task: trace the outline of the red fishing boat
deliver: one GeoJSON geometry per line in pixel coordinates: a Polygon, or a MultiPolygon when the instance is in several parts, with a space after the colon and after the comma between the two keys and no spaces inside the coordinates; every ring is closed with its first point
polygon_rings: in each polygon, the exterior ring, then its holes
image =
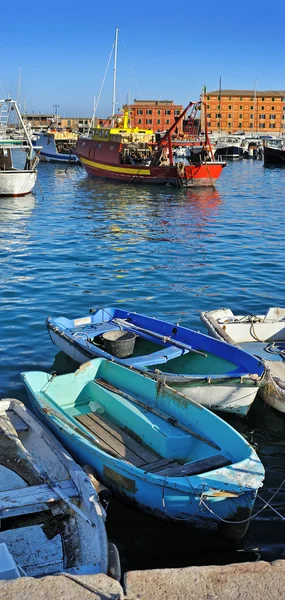
{"type": "Polygon", "coordinates": [[[214,159],[207,129],[207,119],[205,118],[206,127],[203,141],[199,147],[193,143],[192,151],[185,161],[176,162],[173,153],[173,141],[172,137],[177,128],[178,123],[185,117],[191,107],[192,114],[190,121],[195,121],[193,115],[202,110],[206,111],[206,107],[203,102],[190,102],[159,141],[156,141],[154,131],[130,127],[128,107],[125,108],[123,119],[115,124],[115,103],[117,46],[118,30],[116,28],[114,70],[113,99],[113,110],[111,126],[107,127],[97,127],[93,129],[92,139],[84,138],[79,138],[77,142],[75,152],[86,171],[88,175],[130,183],[168,184],[178,186],[213,186],[220,175],[226,163],[214,159]]]}
{"type": "MultiPolygon", "coordinates": [[[[128,115],[126,110],[124,117],[123,127],[103,128],[95,128],[92,139],[79,138],[76,145],[76,153],[88,175],[130,183],[168,184],[179,186],[213,186],[227,163],[214,160],[213,154],[207,132],[205,134],[205,140],[202,146],[194,146],[191,153],[186,162],[174,162],[172,147],[172,132],[177,126],[176,120],[159,143],[155,143],[153,131],[128,127],[128,115]]],[[[201,108],[202,103],[190,103],[181,114],[179,119],[183,118],[190,106],[201,108]]]]}

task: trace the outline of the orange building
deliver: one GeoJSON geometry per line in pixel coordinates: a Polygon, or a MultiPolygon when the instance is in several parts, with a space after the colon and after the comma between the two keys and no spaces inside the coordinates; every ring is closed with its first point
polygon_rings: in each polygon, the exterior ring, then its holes
{"type": "MultiPolygon", "coordinates": [[[[129,112],[130,126],[145,129],[150,129],[154,131],[166,131],[172,124],[177,116],[177,119],[183,110],[183,106],[175,104],[173,100],[137,100],[135,99],[133,104],[129,106],[130,114],[129,112]]],[[[180,121],[178,125],[178,132],[182,132],[182,122],[180,121]]]]}
{"type": "MultiPolygon", "coordinates": [[[[239,131],[280,135],[283,131],[285,123],[285,90],[258,91],[250,90],[218,90],[210,92],[204,92],[203,99],[206,104],[206,113],[209,132],[224,131],[228,133],[232,133],[239,131]]],[[[202,121],[202,130],[205,125],[202,121]]]]}

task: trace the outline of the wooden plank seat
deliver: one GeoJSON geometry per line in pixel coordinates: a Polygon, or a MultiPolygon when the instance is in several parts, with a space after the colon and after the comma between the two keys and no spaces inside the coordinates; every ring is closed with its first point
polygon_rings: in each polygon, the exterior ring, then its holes
{"type": "Polygon", "coordinates": [[[232,461],[221,454],[217,454],[212,456],[202,459],[191,462],[186,463],[176,466],[163,467],[156,473],[164,476],[173,477],[179,477],[195,475],[205,473],[212,470],[230,465],[232,461]]]}
{"type": "Polygon", "coordinates": [[[115,452],[118,456],[126,460],[135,466],[140,467],[159,460],[161,457],[152,450],[143,445],[141,441],[129,432],[124,431],[120,426],[109,418],[97,412],[91,412],[86,414],[76,416],[76,420],[87,428],[93,434],[97,437],[101,445],[107,452],[111,450],[115,452]]]}
{"type": "MultiPolygon", "coordinates": [[[[18,488],[2,492],[0,492],[0,511],[9,509],[18,508],[35,504],[36,503],[42,503],[53,502],[61,500],[61,496],[57,494],[55,490],[51,488],[48,484],[42,484],[40,485],[36,485],[18,488]]],[[[70,498],[78,496],[79,493],[77,488],[71,480],[62,480],[64,481],[55,482],[55,484],[64,494],[70,498]]]]}

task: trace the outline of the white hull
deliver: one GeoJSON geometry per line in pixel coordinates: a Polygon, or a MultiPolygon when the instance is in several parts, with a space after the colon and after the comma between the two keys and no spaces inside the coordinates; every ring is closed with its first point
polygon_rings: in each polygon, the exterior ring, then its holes
{"type": "Polygon", "coordinates": [[[264,348],[278,341],[285,341],[285,309],[275,308],[270,308],[266,315],[234,315],[230,309],[218,309],[201,313],[201,320],[206,326],[210,335],[216,338],[235,345],[243,344],[242,348],[246,351],[246,343],[251,344],[248,349],[249,352],[253,352],[257,355],[262,354],[262,358],[265,365],[269,371],[269,379],[265,386],[259,388],[259,394],[267,404],[279,411],[285,413],[285,360],[270,360],[270,354],[265,355],[264,348]]]}
{"type": "MultiPolygon", "coordinates": [[[[202,405],[217,411],[229,412],[237,414],[242,416],[246,415],[257,394],[259,388],[254,385],[239,385],[235,384],[227,385],[214,385],[210,383],[205,383],[205,385],[189,386],[177,386],[170,386],[202,405]]],[[[75,361],[80,364],[90,360],[90,356],[85,354],[76,348],[65,339],[49,329],[50,337],[54,344],[75,361]]]]}
{"type": "Polygon", "coordinates": [[[9,171],[0,171],[0,196],[22,196],[30,193],[36,184],[37,174],[37,170],[20,170],[14,169],[9,171]]]}

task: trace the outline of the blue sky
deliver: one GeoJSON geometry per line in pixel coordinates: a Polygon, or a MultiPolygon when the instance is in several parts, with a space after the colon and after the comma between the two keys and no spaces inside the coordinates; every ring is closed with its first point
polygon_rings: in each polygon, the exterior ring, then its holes
{"type": "MultiPolygon", "coordinates": [[[[94,96],[98,95],[115,34],[115,26],[119,27],[117,78],[117,92],[118,108],[123,104],[130,92],[130,99],[170,99],[182,105],[198,98],[204,83],[209,90],[218,89],[220,75],[222,79],[222,88],[253,89],[257,79],[257,89],[285,89],[285,68],[284,64],[285,44],[284,26],[285,18],[285,0],[275,0],[271,3],[257,0],[233,2],[227,0],[179,1],[114,1],[104,2],[64,0],[41,2],[32,0],[24,5],[22,1],[14,0],[13,4],[2,2],[1,10],[0,96],[17,97],[18,73],[21,65],[21,92],[22,108],[26,97],[27,112],[53,112],[53,105],[58,104],[61,116],[86,116],[92,114],[94,96]]],[[[111,113],[112,91],[112,66],[108,72],[96,116],[107,116],[111,113]]]]}

